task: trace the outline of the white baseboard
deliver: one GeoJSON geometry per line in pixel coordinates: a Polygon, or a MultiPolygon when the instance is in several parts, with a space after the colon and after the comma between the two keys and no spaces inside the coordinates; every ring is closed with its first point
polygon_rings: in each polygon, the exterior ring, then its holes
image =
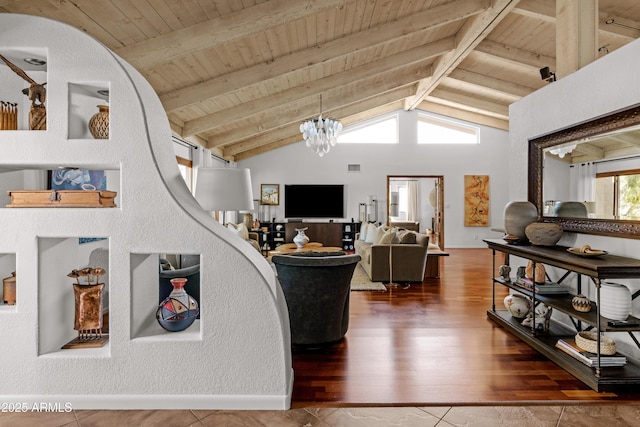
{"type": "Polygon", "coordinates": [[[0,401],[4,411],[15,412],[70,412],[74,410],[177,410],[181,409],[206,410],[286,410],[290,408],[293,383],[293,372],[292,370],[286,395],[171,395],[167,394],[123,395],[0,395],[0,401]]]}

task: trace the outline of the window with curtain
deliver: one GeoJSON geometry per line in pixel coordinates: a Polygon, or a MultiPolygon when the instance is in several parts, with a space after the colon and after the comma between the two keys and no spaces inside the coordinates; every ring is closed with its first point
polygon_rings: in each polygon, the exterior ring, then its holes
{"type": "Polygon", "coordinates": [[[626,219],[629,220],[640,220],[640,169],[601,173],[596,174],[596,217],[601,218],[626,219]]]}

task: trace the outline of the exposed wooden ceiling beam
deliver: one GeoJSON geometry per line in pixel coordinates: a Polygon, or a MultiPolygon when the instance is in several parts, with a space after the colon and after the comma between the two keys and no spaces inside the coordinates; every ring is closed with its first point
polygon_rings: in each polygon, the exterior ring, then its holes
{"type": "Polygon", "coordinates": [[[456,93],[448,90],[438,88],[437,90],[433,91],[429,98],[430,101],[470,111],[489,116],[499,118],[504,120],[508,120],[508,106],[487,100],[483,100],[469,94],[456,93]]]}
{"type": "Polygon", "coordinates": [[[430,101],[431,97],[421,103],[418,109],[439,114],[450,117],[495,128],[505,130],[509,130],[509,124],[508,120],[493,117],[461,109],[451,105],[446,105],[430,101]]]}
{"type": "MultiPolygon", "coordinates": [[[[523,1],[511,12],[544,22],[556,24],[556,0],[534,0],[532,1],[523,1]]],[[[606,12],[599,13],[598,26],[599,31],[603,35],[617,38],[627,43],[637,38],[638,31],[623,27],[612,25],[606,23],[608,19],[613,19],[630,27],[640,29],[640,22],[629,20],[622,17],[615,17],[606,12]]]]}
{"type": "Polygon", "coordinates": [[[408,37],[413,33],[427,31],[480,13],[488,8],[490,3],[488,0],[471,0],[463,2],[453,2],[421,11],[410,16],[353,34],[276,59],[270,63],[263,63],[227,74],[198,84],[160,95],[164,108],[169,112],[235,91],[242,88],[294,72],[299,72],[308,68],[352,54],[356,51],[408,37]]]}
{"type": "Polygon", "coordinates": [[[518,67],[527,66],[536,71],[545,66],[554,66],[556,62],[556,58],[528,51],[504,44],[484,39],[476,48],[472,55],[484,54],[494,56],[504,61],[509,62],[518,67]]]}
{"type": "Polygon", "coordinates": [[[325,0],[321,1],[307,0],[301,0],[293,2],[285,0],[272,0],[254,6],[165,34],[117,49],[116,53],[124,58],[139,70],[145,69],[183,57],[193,53],[259,33],[275,26],[316,14],[324,10],[335,8],[345,8],[345,3],[349,3],[355,0],[325,0]]]}
{"type": "Polygon", "coordinates": [[[459,86],[468,86],[472,85],[501,94],[503,94],[515,98],[520,98],[526,96],[532,92],[533,88],[528,87],[489,76],[472,72],[459,67],[451,72],[448,77],[447,80],[455,81],[459,86]]]}
{"type": "Polygon", "coordinates": [[[495,0],[490,8],[480,14],[469,19],[459,34],[459,41],[456,49],[439,60],[434,71],[434,75],[420,82],[415,96],[407,100],[404,107],[409,110],[416,108],[439,84],[443,78],[447,76],[510,12],[518,3],[521,0],[495,0]]]}
{"type": "MultiPolygon", "coordinates": [[[[337,109],[359,102],[364,99],[377,96],[381,93],[400,87],[415,83],[431,72],[431,68],[422,64],[415,64],[400,70],[378,74],[371,78],[341,87],[327,93],[325,117],[341,118],[336,112],[337,109]],[[340,96],[331,96],[338,93],[340,96]]],[[[211,135],[208,139],[211,146],[227,145],[260,133],[268,132],[271,124],[281,125],[291,123],[298,127],[301,122],[318,115],[317,99],[301,107],[298,103],[291,106],[284,106],[273,112],[263,112],[249,118],[244,125],[222,133],[211,135]]]]}
{"type": "Polygon", "coordinates": [[[298,86],[235,106],[215,113],[209,114],[185,123],[183,130],[184,135],[191,135],[205,132],[218,126],[222,123],[227,125],[234,122],[243,120],[260,113],[272,110],[284,104],[292,103],[306,97],[315,96],[319,93],[328,92],[335,88],[340,87],[373,77],[379,74],[401,69],[417,63],[422,63],[453,49],[455,40],[451,37],[389,56],[376,61],[337,73],[309,83],[303,86],[298,86]]]}

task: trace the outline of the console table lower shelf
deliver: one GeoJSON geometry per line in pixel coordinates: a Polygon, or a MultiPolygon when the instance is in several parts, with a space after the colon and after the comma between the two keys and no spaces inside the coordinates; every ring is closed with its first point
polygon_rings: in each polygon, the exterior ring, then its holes
{"type": "Polygon", "coordinates": [[[575,337],[575,333],[566,327],[557,323],[552,320],[549,331],[550,332],[533,336],[530,328],[524,327],[505,310],[487,310],[487,317],[496,322],[575,377],[597,392],[637,392],[640,381],[640,367],[629,360],[625,366],[619,367],[602,367],[600,377],[596,376],[595,369],[585,365],[555,347],[558,339],[569,339],[575,337]]]}

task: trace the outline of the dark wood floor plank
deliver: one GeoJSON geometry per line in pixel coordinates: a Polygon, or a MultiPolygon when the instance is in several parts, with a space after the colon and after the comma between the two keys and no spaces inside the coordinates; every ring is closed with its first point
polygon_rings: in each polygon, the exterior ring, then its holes
{"type": "MultiPolygon", "coordinates": [[[[451,249],[449,257],[441,257],[441,277],[407,287],[390,288],[387,292],[352,292],[349,330],[344,340],[332,347],[310,351],[293,350],[293,362],[295,375],[292,407],[372,405],[439,405],[572,402],[613,402],[640,401],[640,395],[622,395],[595,392],[508,332],[487,319],[486,312],[491,306],[491,251],[487,249],[451,249]]],[[[507,293],[506,288],[496,287],[496,302],[499,307],[507,293]]]]}

